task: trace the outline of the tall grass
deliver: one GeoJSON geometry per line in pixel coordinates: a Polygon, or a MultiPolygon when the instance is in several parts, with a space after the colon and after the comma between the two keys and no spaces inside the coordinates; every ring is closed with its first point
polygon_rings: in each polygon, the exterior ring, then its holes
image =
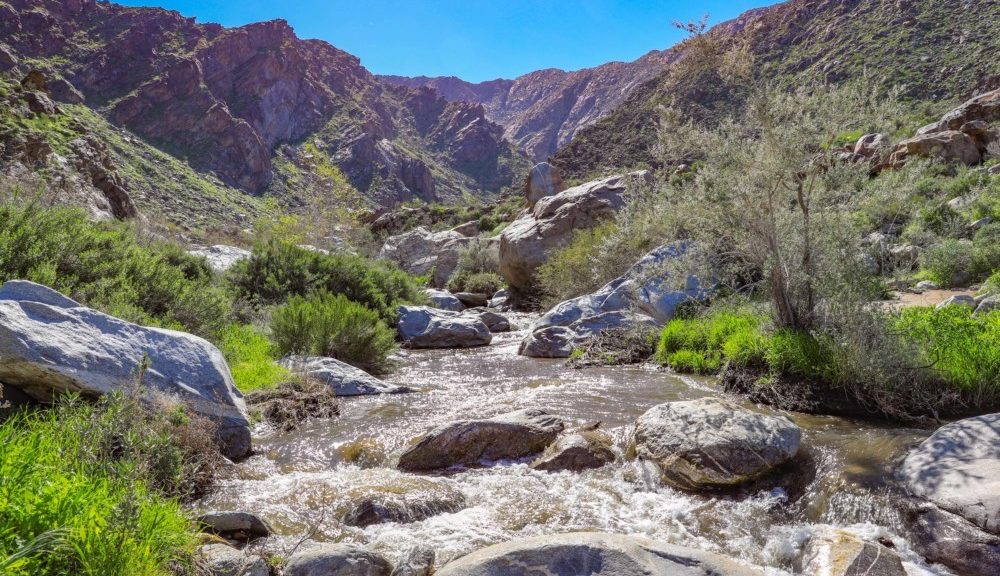
{"type": "Polygon", "coordinates": [[[189,564],[196,542],[195,528],[176,498],[193,471],[184,450],[175,445],[164,425],[176,426],[179,413],[157,419],[145,416],[142,407],[120,396],[111,396],[94,405],[67,401],[50,410],[15,415],[0,424],[0,564],[3,574],[14,576],[80,575],[95,576],[156,576],[173,574],[173,568],[189,564]]]}
{"type": "Polygon", "coordinates": [[[251,325],[241,324],[232,324],[221,331],[219,345],[228,363],[237,388],[246,393],[262,389],[273,388],[292,377],[290,372],[276,363],[278,351],[274,344],[263,334],[251,325]]]}

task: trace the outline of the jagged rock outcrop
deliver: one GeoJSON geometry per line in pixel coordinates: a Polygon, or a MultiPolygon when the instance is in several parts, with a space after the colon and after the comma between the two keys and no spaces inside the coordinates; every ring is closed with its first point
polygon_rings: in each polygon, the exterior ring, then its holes
{"type": "Polygon", "coordinates": [[[506,574],[544,574],[550,576],[646,576],[650,575],[691,576],[762,576],[762,572],[710,552],[658,542],[640,537],[600,533],[568,533],[519,539],[484,548],[449,563],[436,572],[436,576],[480,576],[506,574]]]}
{"type": "Polygon", "coordinates": [[[60,393],[73,392],[94,396],[128,388],[141,380],[148,396],[164,395],[181,400],[192,410],[213,420],[218,427],[217,437],[226,456],[233,458],[243,457],[251,451],[249,423],[243,396],[235,387],[227,365],[220,351],[207,341],[186,333],[139,326],[82,306],[53,290],[30,282],[9,281],[0,288],[0,381],[19,388],[38,400],[50,401],[60,393]]]}
{"type": "Polygon", "coordinates": [[[453,77],[418,77],[380,76],[381,81],[395,85],[432,88],[449,101],[482,104],[487,117],[503,126],[506,137],[515,143],[535,161],[543,161],[569,140],[581,129],[607,114],[626,98],[635,88],[662,71],[673,56],[670,51],[653,51],[632,62],[613,62],[596,67],[570,72],[553,69],[536,71],[511,80],[496,80],[472,84],[453,77]]]}
{"type": "Polygon", "coordinates": [[[910,157],[936,158],[971,165],[979,163],[986,156],[989,146],[995,143],[1000,143],[1000,125],[996,125],[1000,119],[1000,88],[975,97],[943,116],[941,120],[923,127],[917,131],[916,135],[897,144],[888,160],[887,164],[892,167],[902,166],[910,157]]]}
{"type": "Polygon", "coordinates": [[[555,195],[540,199],[530,211],[525,213],[503,231],[500,237],[499,255],[501,272],[512,289],[519,291],[528,291],[532,289],[534,271],[547,260],[550,251],[567,242],[574,231],[594,226],[613,217],[626,203],[625,195],[631,186],[640,186],[651,178],[646,170],[600,179],[567,189],[555,195]]]}

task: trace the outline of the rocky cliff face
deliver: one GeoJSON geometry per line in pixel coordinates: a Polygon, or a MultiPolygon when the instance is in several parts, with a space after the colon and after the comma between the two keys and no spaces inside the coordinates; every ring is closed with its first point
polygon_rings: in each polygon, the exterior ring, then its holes
{"type": "Polygon", "coordinates": [[[418,77],[380,76],[381,80],[390,84],[411,87],[431,87],[450,102],[466,102],[482,104],[487,117],[503,126],[505,136],[536,161],[542,161],[572,139],[582,129],[608,114],[638,86],[657,75],[674,57],[671,51],[653,51],[633,62],[613,62],[601,66],[570,72],[554,69],[536,71],[511,80],[496,80],[473,84],[454,77],[418,77]]]}
{"type": "Polygon", "coordinates": [[[213,174],[226,184],[257,195],[268,191],[281,196],[304,182],[315,182],[318,194],[326,181],[339,179],[337,170],[366,198],[390,205],[411,198],[436,199],[465,193],[495,192],[513,183],[513,171],[506,167],[527,165],[503,139],[503,131],[474,107],[462,112],[415,90],[385,89],[354,57],[324,42],[299,39],[285,21],[262,22],[233,29],[199,23],[162,9],[131,8],[90,0],[16,0],[0,4],[0,48],[16,62],[12,76],[36,67],[107,118],[203,172],[213,174]],[[322,169],[325,177],[313,178],[302,171],[322,169]],[[325,156],[320,162],[315,158],[317,151],[325,156]]]}

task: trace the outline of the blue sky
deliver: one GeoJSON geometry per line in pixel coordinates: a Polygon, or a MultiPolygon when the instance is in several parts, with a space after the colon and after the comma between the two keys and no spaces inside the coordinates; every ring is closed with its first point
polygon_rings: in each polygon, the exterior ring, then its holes
{"type": "Polygon", "coordinates": [[[217,22],[230,27],[279,17],[289,21],[301,38],[320,38],[359,57],[367,68],[377,74],[456,76],[472,81],[514,77],[541,68],[579,69],[615,60],[633,60],[650,50],[669,47],[683,37],[670,22],[695,20],[708,13],[712,24],[729,19],[748,9],[776,3],[772,0],[640,0],[309,0],[286,2],[271,0],[149,0],[145,1],[125,0],[124,4],[135,6],[154,4],[196,17],[201,22],[217,22]]]}

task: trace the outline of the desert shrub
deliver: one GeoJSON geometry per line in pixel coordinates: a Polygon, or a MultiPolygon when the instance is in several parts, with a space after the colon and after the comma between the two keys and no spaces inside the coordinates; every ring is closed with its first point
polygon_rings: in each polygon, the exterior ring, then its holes
{"type": "Polygon", "coordinates": [[[921,254],[920,261],[923,275],[942,286],[954,286],[963,284],[971,280],[976,272],[974,248],[971,242],[955,239],[947,239],[925,250],[921,254]]]}
{"type": "Polygon", "coordinates": [[[175,408],[163,413],[149,413],[139,402],[116,393],[92,405],[65,399],[51,410],[18,413],[0,424],[0,564],[5,575],[22,576],[75,574],[94,575],[172,575],[178,567],[190,566],[197,540],[195,527],[176,497],[190,495],[190,485],[203,483],[199,476],[212,468],[198,452],[211,449],[210,436],[201,431],[203,422],[175,408]],[[188,442],[180,446],[178,437],[188,442]]]}
{"type": "Polygon", "coordinates": [[[453,292],[469,292],[493,294],[506,284],[500,275],[498,248],[496,244],[481,240],[478,240],[469,244],[459,255],[458,265],[446,285],[447,289],[453,292]]]}
{"type": "Polygon", "coordinates": [[[14,198],[0,203],[0,281],[26,279],[50,286],[87,305],[134,322],[178,328],[212,339],[227,321],[231,305],[228,294],[213,283],[211,271],[203,259],[191,256],[176,244],[142,239],[134,229],[123,223],[91,221],[82,210],[62,207],[46,207],[14,198]]]}
{"type": "Polygon", "coordinates": [[[281,304],[291,296],[305,296],[322,292],[340,294],[375,311],[386,321],[394,321],[397,304],[422,301],[423,297],[419,282],[389,262],[369,260],[359,256],[321,253],[308,250],[287,242],[271,240],[256,246],[250,258],[237,264],[229,277],[238,297],[259,306],[281,304]]]}
{"type": "Polygon", "coordinates": [[[505,285],[504,279],[498,274],[491,272],[482,272],[470,273],[463,271],[457,271],[449,280],[445,288],[452,292],[467,292],[492,295],[504,287],[505,285]]]}
{"type": "Polygon", "coordinates": [[[396,350],[395,333],[382,320],[378,313],[352,301],[342,294],[323,293],[307,297],[293,296],[286,304],[275,309],[272,314],[271,331],[279,355],[299,354],[331,357],[374,373],[387,372],[391,366],[388,356],[396,350]]]}
{"type": "Polygon", "coordinates": [[[228,362],[236,387],[246,394],[255,390],[272,388],[289,379],[292,374],[275,362],[278,355],[276,346],[263,334],[251,325],[241,324],[233,324],[222,330],[219,340],[219,346],[228,362]]]}
{"type": "Polygon", "coordinates": [[[552,254],[545,263],[536,271],[536,279],[540,290],[544,296],[543,306],[548,307],[562,301],[584,294],[592,292],[601,287],[609,274],[603,270],[608,263],[602,253],[602,244],[617,229],[613,221],[593,228],[574,231],[570,242],[552,254]]]}

